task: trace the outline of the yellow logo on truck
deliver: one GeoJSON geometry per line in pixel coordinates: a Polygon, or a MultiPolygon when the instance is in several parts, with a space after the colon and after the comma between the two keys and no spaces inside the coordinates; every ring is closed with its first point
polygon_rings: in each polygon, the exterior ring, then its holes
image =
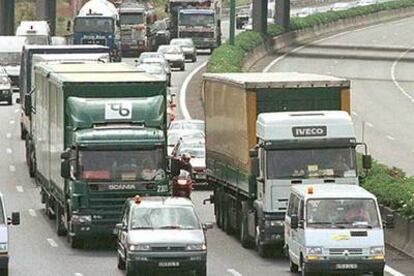
{"type": "Polygon", "coordinates": [[[350,238],[350,236],[345,234],[335,234],[331,236],[331,239],[337,241],[345,240],[349,240],[350,238]]]}

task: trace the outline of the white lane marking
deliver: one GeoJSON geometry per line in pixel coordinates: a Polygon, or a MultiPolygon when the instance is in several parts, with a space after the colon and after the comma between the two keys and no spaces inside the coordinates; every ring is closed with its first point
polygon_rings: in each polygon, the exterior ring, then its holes
{"type": "Polygon", "coordinates": [[[366,125],[371,128],[374,128],[374,125],[372,123],[368,122],[366,122],[366,125]]]}
{"type": "Polygon", "coordinates": [[[37,215],[34,209],[30,209],[28,210],[29,214],[33,217],[36,217],[37,215]]]}
{"type": "Polygon", "coordinates": [[[391,274],[391,275],[396,276],[404,276],[406,275],[397,271],[391,267],[387,265],[385,265],[384,271],[391,274]]]}
{"type": "Polygon", "coordinates": [[[10,120],[9,122],[10,124],[14,124],[15,122],[15,120],[10,120]]]}
{"type": "Polygon", "coordinates": [[[11,138],[12,134],[11,136],[11,133],[7,133],[6,136],[8,139],[11,138]]]}
{"type": "Polygon", "coordinates": [[[9,168],[10,172],[15,172],[16,171],[16,167],[13,165],[9,165],[9,168]]]}
{"type": "Polygon", "coordinates": [[[16,186],[16,190],[21,193],[25,192],[24,191],[23,186],[16,186]]]}
{"type": "Polygon", "coordinates": [[[188,119],[187,120],[191,119],[191,117],[187,108],[186,103],[186,94],[188,85],[190,81],[196,73],[202,69],[206,65],[208,61],[205,61],[191,72],[185,79],[182,86],[181,85],[180,94],[180,104],[181,112],[183,115],[184,119],[188,119]]]}
{"type": "Polygon", "coordinates": [[[13,152],[11,148],[7,148],[6,151],[7,154],[12,154],[13,152]]]}
{"type": "Polygon", "coordinates": [[[357,113],[353,111],[352,114],[353,116],[358,117],[358,114],[357,113]]]}
{"type": "Polygon", "coordinates": [[[391,77],[394,84],[402,93],[404,95],[412,102],[414,102],[414,97],[411,96],[399,83],[396,79],[395,74],[395,69],[400,60],[409,52],[414,49],[414,47],[411,47],[400,55],[394,62],[391,68],[391,77]]]}
{"type": "Polygon", "coordinates": [[[83,274],[81,273],[77,273],[79,272],[73,274],[76,276],[83,276],[83,274]]]}
{"type": "Polygon", "coordinates": [[[395,139],[395,138],[389,135],[386,135],[386,138],[392,141],[396,140],[395,139]]]}
{"type": "Polygon", "coordinates": [[[234,269],[227,269],[227,273],[228,272],[234,276],[241,276],[243,275],[234,269]]]}
{"type": "Polygon", "coordinates": [[[53,239],[49,238],[47,240],[51,247],[58,247],[57,243],[53,240],[53,239]]]}

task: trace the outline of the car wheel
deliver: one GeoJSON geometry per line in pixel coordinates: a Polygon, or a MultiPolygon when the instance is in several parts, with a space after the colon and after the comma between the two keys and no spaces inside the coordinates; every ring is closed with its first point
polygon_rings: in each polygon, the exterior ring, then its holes
{"type": "Polygon", "coordinates": [[[118,252],[118,262],[117,266],[119,270],[124,270],[126,269],[126,265],[124,260],[122,260],[122,258],[120,254],[118,252]]]}

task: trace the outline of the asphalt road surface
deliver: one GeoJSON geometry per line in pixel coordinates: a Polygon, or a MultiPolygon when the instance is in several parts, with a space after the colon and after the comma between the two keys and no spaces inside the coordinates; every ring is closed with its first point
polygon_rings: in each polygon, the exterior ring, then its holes
{"type": "MultiPolygon", "coordinates": [[[[414,18],[407,18],[403,20],[385,23],[339,34],[319,40],[303,47],[299,46],[286,56],[275,56],[266,58],[269,65],[265,70],[281,72],[296,71],[296,72],[324,74],[351,79],[352,116],[355,123],[355,128],[358,139],[367,142],[370,152],[376,160],[388,165],[401,168],[410,175],[414,175],[414,123],[412,115],[414,111],[414,80],[412,76],[414,69],[414,35],[411,30],[414,23],[414,18]]],[[[408,275],[414,275],[414,260],[392,250],[388,250],[388,264],[399,271],[408,275]]]]}

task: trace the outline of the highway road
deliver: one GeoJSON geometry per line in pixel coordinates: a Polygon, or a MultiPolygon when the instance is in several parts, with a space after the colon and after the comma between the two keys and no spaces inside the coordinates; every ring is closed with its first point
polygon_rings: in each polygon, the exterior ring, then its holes
{"type": "MultiPolygon", "coordinates": [[[[377,25],[337,34],[333,36],[321,39],[308,45],[295,48],[287,55],[272,56],[265,58],[269,64],[265,70],[277,72],[290,71],[325,74],[351,79],[352,116],[356,127],[357,137],[367,142],[370,152],[376,160],[388,165],[401,168],[410,175],[414,175],[414,122],[411,117],[414,110],[414,80],[412,76],[414,69],[414,35],[410,30],[414,22],[414,18],[407,19],[377,25]]],[[[413,275],[414,267],[414,261],[393,251],[389,251],[388,264],[407,275],[413,275]]]]}

